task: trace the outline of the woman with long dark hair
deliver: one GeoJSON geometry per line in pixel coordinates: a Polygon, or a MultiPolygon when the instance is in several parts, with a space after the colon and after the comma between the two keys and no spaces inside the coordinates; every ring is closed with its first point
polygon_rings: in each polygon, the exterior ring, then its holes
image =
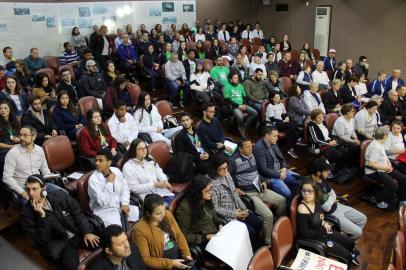
{"type": "Polygon", "coordinates": [[[213,203],[211,202],[213,185],[209,177],[201,175],[196,175],[191,181],[189,186],[185,192],[185,196],[179,204],[176,210],[175,216],[180,228],[187,240],[188,244],[193,245],[200,245],[203,250],[208,242],[221,228],[224,223],[225,222],[215,214],[213,203]]]}
{"type": "Polygon", "coordinates": [[[53,119],[59,130],[64,130],[66,134],[71,140],[75,140],[76,132],[79,129],[83,127],[83,120],[78,110],[71,100],[70,101],[69,95],[67,91],[59,91],[57,99],[57,104],[54,110],[53,115],[53,119]]]}
{"type": "Polygon", "coordinates": [[[25,94],[17,80],[15,76],[10,76],[6,78],[5,86],[3,90],[4,95],[5,94],[9,101],[15,111],[16,115],[22,115],[22,114],[28,107],[28,102],[26,94],[25,94]]]}
{"type": "Polygon", "coordinates": [[[309,239],[319,241],[328,245],[332,243],[327,250],[327,254],[330,256],[336,257],[347,260],[350,265],[352,261],[355,265],[357,262],[357,257],[355,249],[354,251],[355,244],[353,240],[347,236],[333,230],[332,225],[329,221],[326,220],[326,215],[323,211],[320,204],[320,198],[321,194],[318,188],[317,182],[310,180],[305,180],[300,187],[299,204],[297,212],[297,217],[298,231],[298,239],[302,239],[304,240],[309,239]]]}
{"type": "Polygon", "coordinates": [[[18,135],[20,129],[20,125],[15,115],[9,102],[7,101],[1,101],[0,104],[0,165],[2,169],[4,166],[4,160],[7,153],[13,147],[20,142],[18,135]]]}
{"type": "Polygon", "coordinates": [[[181,41],[180,45],[179,46],[178,52],[179,60],[183,62],[184,60],[188,59],[187,46],[187,45],[186,41],[181,41]]]}
{"type": "Polygon", "coordinates": [[[16,70],[13,76],[15,76],[18,82],[25,91],[27,91],[28,87],[32,87],[34,85],[34,81],[32,75],[30,75],[24,60],[20,59],[17,59],[15,63],[16,70]]]}
{"type": "Polygon", "coordinates": [[[123,175],[128,184],[130,190],[135,192],[143,198],[148,194],[153,193],[161,194],[168,206],[175,196],[171,191],[172,187],[168,181],[168,177],[163,172],[159,165],[153,158],[149,156],[147,144],[142,140],[136,139],[131,142],[129,149],[126,154],[123,161],[123,175]]]}
{"type": "Polygon", "coordinates": [[[203,61],[204,60],[206,59],[206,54],[203,42],[202,40],[198,40],[196,43],[196,58],[203,61]]]}
{"type": "Polygon", "coordinates": [[[138,104],[134,116],[136,122],[139,126],[139,132],[146,133],[150,135],[153,142],[158,141],[163,141],[169,146],[171,146],[171,138],[177,131],[182,129],[181,126],[163,130],[163,125],[162,118],[154,104],[152,104],[150,94],[146,92],[141,92],[139,97],[138,104]]]}
{"type": "Polygon", "coordinates": [[[159,75],[160,63],[159,58],[157,54],[153,45],[148,43],[147,48],[147,52],[148,53],[144,54],[143,61],[143,63],[147,73],[151,78],[151,87],[153,92],[156,91],[157,87],[157,79],[159,75]]]}
{"type": "Polygon", "coordinates": [[[132,240],[136,245],[146,266],[150,269],[190,269],[186,262],[192,261],[191,254],[187,242],[170,210],[165,210],[165,206],[163,198],[157,194],[150,194],[145,197],[143,208],[143,218],[135,224],[132,230],[132,240]]]}
{"type": "Polygon", "coordinates": [[[85,128],[80,132],[80,144],[79,142],[80,153],[85,156],[91,158],[95,158],[97,152],[99,149],[109,147],[116,161],[117,159],[117,143],[115,139],[111,136],[110,132],[107,127],[103,125],[100,112],[92,109],[87,112],[87,120],[85,128]]]}
{"type": "Polygon", "coordinates": [[[110,60],[109,59],[106,63],[104,75],[104,78],[106,86],[113,86],[113,84],[115,80],[120,74],[120,73],[116,68],[114,62],[110,60]]]}
{"type": "Polygon", "coordinates": [[[121,100],[122,101],[126,104],[128,112],[132,112],[136,105],[135,101],[132,98],[130,94],[127,89],[127,85],[129,84],[128,79],[122,76],[117,76],[114,81],[113,86],[114,87],[111,87],[107,90],[103,99],[103,106],[104,112],[110,113],[110,114],[114,112],[114,108],[117,101],[117,100],[121,100]]]}
{"type": "Polygon", "coordinates": [[[54,88],[52,86],[48,76],[46,73],[38,73],[36,77],[36,86],[33,90],[33,95],[37,95],[41,100],[42,106],[45,109],[49,108],[56,103],[56,92],[54,88]]]}

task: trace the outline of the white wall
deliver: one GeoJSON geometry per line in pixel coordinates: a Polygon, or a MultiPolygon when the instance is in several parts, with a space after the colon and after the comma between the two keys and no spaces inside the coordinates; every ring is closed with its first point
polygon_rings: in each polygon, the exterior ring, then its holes
{"type": "Polygon", "coordinates": [[[14,55],[18,58],[22,58],[28,56],[30,47],[38,47],[40,50],[40,55],[59,55],[63,48],[62,44],[66,41],[71,41],[71,31],[74,26],[79,26],[81,34],[88,35],[91,33],[91,26],[95,24],[99,25],[106,24],[106,19],[115,16],[116,21],[109,20],[107,24],[110,33],[115,33],[117,28],[122,28],[127,24],[133,24],[133,30],[138,29],[140,24],[144,23],[149,31],[156,24],[161,23],[164,29],[169,28],[170,22],[163,24],[163,17],[176,17],[177,21],[177,26],[180,27],[182,23],[186,23],[191,27],[194,23],[196,19],[196,7],[195,0],[188,0],[178,1],[125,1],[103,2],[58,3],[0,3],[0,48],[7,46],[13,47],[14,55]],[[174,2],[174,12],[162,12],[162,2],[174,2]],[[29,8],[29,15],[15,15],[15,8],[29,8]],[[183,4],[194,4],[194,12],[183,12],[183,4]],[[55,27],[51,27],[47,26],[47,18],[54,18],[55,22],[55,27]],[[150,9],[161,11],[160,16],[150,16],[150,9]],[[90,12],[82,15],[90,15],[81,17],[79,13],[79,8],[84,8],[90,12]],[[132,13],[121,16],[117,12],[118,9],[130,11],[132,13]],[[43,15],[45,20],[34,21],[34,14],[41,18],[43,15]],[[70,21],[74,20],[74,25],[65,24],[70,21]],[[85,27],[86,23],[90,27],[85,27]]]}

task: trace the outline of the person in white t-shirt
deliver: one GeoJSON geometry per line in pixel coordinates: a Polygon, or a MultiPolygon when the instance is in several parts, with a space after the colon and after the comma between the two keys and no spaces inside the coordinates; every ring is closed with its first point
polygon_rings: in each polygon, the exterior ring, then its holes
{"type": "Polygon", "coordinates": [[[322,61],[318,61],[316,65],[316,70],[312,73],[312,77],[313,81],[314,82],[318,83],[320,88],[324,88],[325,89],[329,88],[330,79],[329,78],[327,74],[324,70],[324,62],[322,61]]]}
{"type": "Polygon", "coordinates": [[[366,103],[365,107],[359,111],[357,113],[354,118],[354,126],[357,133],[358,131],[359,138],[364,139],[372,139],[373,137],[374,131],[378,126],[378,119],[376,111],[377,113],[378,104],[374,101],[368,101],[370,102],[366,103]]]}
{"type": "Polygon", "coordinates": [[[386,153],[387,154],[389,159],[394,160],[400,154],[404,152],[405,148],[404,138],[401,132],[402,130],[403,125],[401,121],[394,121],[391,126],[391,131],[388,135],[388,137],[384,144],[386,153]]]}
{"type": "Polygon", "coordinates": [[[267,79],[267,73],[265,65],[262,62],[262,55],[258,54],[256,54],[253,59],[252,63],[249,66],[249,76],[253,76],[255,72],[256,69],[260,68],[263,72],[263,78],[264,80],[267,79]]]}
{"type": "Polygon", "coordinates": [[[294,152],[294,148],[295,144],[301,145],[305,145],[303,141],[301,140],[296,126],[292,123],[290,121],[283,103],[281,103],[280,94],[276,92],[270,92],[269,98],[270,102],[266,110],[266,121],[277,128],[278,131],[286,133],[288,149],[288,154],[294,158],[298,158],[297,154],[294,152]]]}
{"type": "Polygon", "coordinates": [[[92,212],[103,220],[104,226],[108,226],[112,224],[124,225],[121,221],[121,215],[128,215],[128,221],[136,222],[139,218],[139,208],[134,205],[130,205],[130,191],[128,188],[127,182],[119,169],[111,166],[113,158],[110,150],[105,148],[98,151],[95,159],[96,169],[90,177],[88,184],[89,205],[92,212]]]}
{"type": "MultiPolygon", "coordinates": [[[[384,144],[388,137],[389,131],[387,127],[382,126],[376,129],[374,135],[374,139],[368,146],[365,153],[365,174],[370,178],[377,181],[384,186],[370,198],[370,202],[376,203],[376,206],[381,209],[396,209],[397,205],[398,192],[401,186],[406,185],[406,175],[393,168],[392,164],[386,154],[384,144]]],[[[403,197],[398,199],[404,199],[403,197]]]]}

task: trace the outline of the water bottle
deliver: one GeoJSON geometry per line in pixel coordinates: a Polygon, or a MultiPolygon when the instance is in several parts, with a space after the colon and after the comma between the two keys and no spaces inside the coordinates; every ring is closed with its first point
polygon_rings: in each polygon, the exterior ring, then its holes
{"type": "Polygon", "coordinates": [[[181,89],[179,94],[181,102],[182,100],[183,102],[184,93],[183,89],[181,89]]]}

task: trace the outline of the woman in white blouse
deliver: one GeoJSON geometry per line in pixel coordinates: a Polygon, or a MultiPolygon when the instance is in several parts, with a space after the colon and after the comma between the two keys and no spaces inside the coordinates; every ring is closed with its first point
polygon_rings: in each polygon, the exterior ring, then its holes
{"type": "Polygon", "coordinates": [[[389,159],[394,160],[399,154],[403,153],[405,149],[404,138],[401,132],[402,130],[403,125],[401,121],[394,121],[391,126],[391,131],[388,135],[388,137],[384,143],[385,151],[389,159]]]}
{"type": "Polygon", "coordinates": [[[201,27],[198,28],[198,33],[195,34],[195,42],[199,41],[199,40],[203,42],[206,41],[205,35],[203,31],[204,29],[201,27]]]}
{"type": "Polygon", "coordinates": [[[171,146],[171,137],[179,130],[183,127],[177,127],[164,130],[163,125],[162,118],[157,109],[155,105],[151,103],[151,98],[148,92],[142,92],[139,98],[137,108],[134,114],[134,118],[137,124],[140,133],[147,133],[150,135],[153,142],[158,141],[163,141],[169,146],[171,146]]]}
{"type": "Polygon", "coordinates": [[[191,74],[190,79],[190,89],[193,90],[197,97],[203,101],[203,103],[208,103],[210,100],[210,93],[214,88],[214,84],[211,78],[209,73],[203,69],[203,64],[199,61],[197,64],[196,68],[195,73],[191,74]]]}
{"type": "Polygon", "coordinates": [[[297,154],[294,152],[294,148],[295,144],[301,145],[305,145],[303,141],[301,140],[296,126],[292,123],[291,123],[284,106],[281,102],[280,94],[276,92],[270,92],[269,98],[270,102],[266,110],[266,120],[273,125],[280,131],[286,133],[288,149],[289,149],[287,153],[294,158],[298,158],[297,154]]]}
{"type": "Polygon", "coordinates": [[[140,195],[143,200],[146,195],[154,193],[158,194],[164,198],[165,202],[169,205],[175,196],[171,191],[172,187],[168,181],[168,177],[164,173],[154,159],[149,156],[146,143],[140,139],[135,139],[130,145],[130,147],[124,158],[124,165],[122,170],[124,178],[127,183],[130,190],[140,195]]]}
{"type": "Polygon", "coordinates": [[[374,101],[369,101],[362,110],[358,111],[354,118],[354,125],[355,129],[358,134],[360,139],[373,139],[374,130],[378,127],[378,117],[376,111],[377,113],[378,104],[374,101]]]}

